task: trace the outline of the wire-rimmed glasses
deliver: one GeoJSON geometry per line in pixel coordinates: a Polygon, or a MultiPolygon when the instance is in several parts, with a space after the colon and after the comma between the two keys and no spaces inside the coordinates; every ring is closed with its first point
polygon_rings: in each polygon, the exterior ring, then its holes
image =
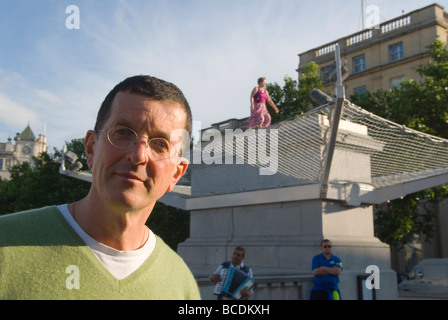
{"type": "MultiPolygon", "coordinates": [[[[139,137],[137,133],[132,129],[128,127],[121,125],[116,125],[111,127],[107,130],[98,130],[102,132],[105,132],[109,142],[114,146],[120,149],[128,149],[132,148],[139,143],[139,137]]],[[[160,137],[156,137],[152,138],[147,138],[146,146],[150,153],[150,157],[155,160],[159,160],[171,158],[176,155],[180,156],[177,151],[177,149],[168,139],[160,137]]]]}

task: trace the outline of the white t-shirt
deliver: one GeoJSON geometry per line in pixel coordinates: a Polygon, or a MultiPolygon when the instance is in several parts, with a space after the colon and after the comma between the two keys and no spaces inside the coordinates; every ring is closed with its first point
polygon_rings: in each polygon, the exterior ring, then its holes
{"type": "Polygon", "coordinates": [[[70,213],[67,207],[67,203],[63,205],[59,205],[58,208],[64,217],[73,229],[93,252],[112,275],[119,280],[124,279],[138,269],[146,260],[150,256],[154,249],[156,244],[156,237],[148,227],[149,237],[143,247],[133,251],[120,251],[105,245],[97,241],[91,237],[79,226],[70,213]]]}

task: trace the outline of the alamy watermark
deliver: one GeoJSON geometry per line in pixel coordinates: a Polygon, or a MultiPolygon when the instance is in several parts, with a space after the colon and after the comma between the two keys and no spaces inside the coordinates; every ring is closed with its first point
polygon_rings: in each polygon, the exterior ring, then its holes
{"type": "Polygon", "coordinates": [[[69,275],[66,279],[66,288],[70,290],[75,289],[80,289],[80,271],[78,266],[74,265],[70,265],[66,267],[66,274],[70,274],[69,275]]]}
{"type": "Polygon", "coordinates": [[[370,5],[365,8],[365,9],[363,13],[365,16],[365,26],[363,26],[367,29],[379,29],[380,27],[380,10],[378,6],[374,5],[370,5]]]}
{"type": "Polygon", "coordinates": [[[380,270],[378,266],[374,265],[368,265],[364,273],[371,274],[366,278],[365,285],[368,290],[376,289],[380,289],[380,270]]]}
{"type": "MultiPolygon", "coordinates": [[[[241,129],[225,129],[224,132],[214,128],[208,129],[203,132],[200,130],[201,121],[193,121],[193,132],[201,132],[200,136],[193,136],[194,145],[192,150],[186,147],[188,143],[183,143],[183,148],[182,156],[194,164],[219,165],[223,164],[230,165],[239,165],[246,164],[258,166],[260,175],[272,175],[278,172],[279,154],[278,150],[279,136],[278,129],[248,129],[244,131],[241,129]]],[[[179,141],[190,142],[191,138],[186,130],[180,129],[173,132],[171,136],[171,141],[179,141]]]]}
{"type": "Polygon", "coordinates": [[[66,7],[66,14],[70,15],[66,18],[65,25],[67,29],[80,29],[80,11],[78,6],[74,5],[70,5],[66,7]]]}

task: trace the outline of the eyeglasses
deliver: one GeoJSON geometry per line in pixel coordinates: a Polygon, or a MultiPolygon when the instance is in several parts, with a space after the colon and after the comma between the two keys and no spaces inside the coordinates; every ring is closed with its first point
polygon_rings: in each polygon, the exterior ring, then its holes
{"type": "Polygon", "coordinates": [[[329,245],[324,245],[323,248],[330,248],[333,246],[329,245]]]}
{"type": "MultiPolygon", "coordinates": [[[[101,132],[106,132],[107,137],[109,142],[114,146],[120,149],[129,149],[134,147],[138,143],[139,137],[137,133],[132,129],[121,125],[113,126],[107,130],[98,130],[101,132]]],[[[177,154],[180,158],[181,155],[177,152],[177,148],[173,145],[167,139],[159,137],[158,137],[148,139],[146,146],[150,153],[151,158],[155,160],[160,160],[170,158],[177,154]]]]}

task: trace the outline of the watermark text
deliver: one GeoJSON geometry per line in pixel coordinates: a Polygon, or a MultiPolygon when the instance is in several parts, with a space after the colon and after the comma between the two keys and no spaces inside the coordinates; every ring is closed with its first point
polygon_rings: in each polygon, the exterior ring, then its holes
{"type": "Polygon", "coordinates": [[[66,18],[65,25],[68,30],[69,29],[80,29],[80,11],[78,6],[74,5],[70,5],[66,7],[66,9],[65,13],[70,15],[66,18]]]}

